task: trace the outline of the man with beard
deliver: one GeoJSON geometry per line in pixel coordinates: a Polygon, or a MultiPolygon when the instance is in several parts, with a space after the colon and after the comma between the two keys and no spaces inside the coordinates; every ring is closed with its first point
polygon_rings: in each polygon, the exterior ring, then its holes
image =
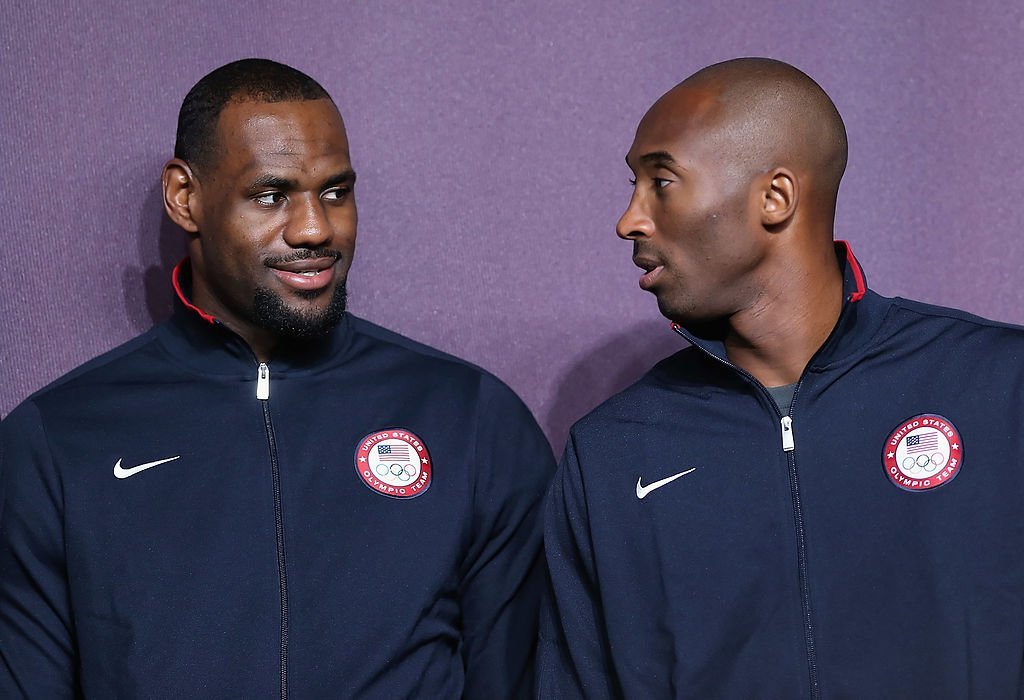
{"type": "Polygon", "coordinates": [[[321,85],[291,67],[251,58],[222,67],[200,80],[183,101],[174,156],[162,172],[165,210],[189,237],[189,256],[172,274],[177,303],[172,320],[79,368],[26,400],[2,423],[2,510],[0,516],[0,696],[33,698],[514,697],[531,691],[540,550],[538,504],[554,464],[547,442],[521,401],[487,373],[345,313],[345,284],[356,236],[355,177],[341,115],[321,85]]]}
{"type": "Polygon", "coordinates": [[[832,240],[836,200],[848,153],[844,124],[832,101],[812,79],[787,64],[767,59],[738,59],[703,69],[662,96],[642,118],[626,160],[636,177],[631,199],[617,226],[618,236],[633,243],[633,260],[643,271],[640,282],[691,346],[659,363],[647,375],[575,425],[547,504],[544,540],[553,584],[541,622],[540,689],[544,698],[1017,698],[1024,688],[1024,547],[1021,419],[1024,400],[1023,329],[870,291],[848,244],[832,240]]]}

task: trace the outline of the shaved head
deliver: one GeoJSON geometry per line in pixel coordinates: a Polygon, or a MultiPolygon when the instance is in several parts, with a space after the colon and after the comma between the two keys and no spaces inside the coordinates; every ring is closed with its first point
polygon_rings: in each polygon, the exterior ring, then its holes
{"type": "Polygon", "coordinates": [[[706,135],[733,163],[746,169],[752,175],[778,167],[792,168],[800,174],[804,190],[803,195],[817,204],[833,210],[840,182],[846,167],[848,150],[845,125],[833,102],[816,82],[797,68],[777,60],[765,58],[740,58],[712,65],[697,72],[672,89],[651,108],[652,113],[660,106],[673,108],[681,91],[705,95],[697,112],[683,116],[691,120],[698,120],[706,130],[706,135]]]}
{"type": "Polygon", "coordinates": [[[828,95],[808,75],[781,61],[762,58],[742,58],[711,65],[687,78],[658,99],[641,120],[626,160],[635,177],[632,200],[616,227],[619,236],[634,242],[634,263],[648,271],[639,284],[656,294],[662,312],[673,320],[690,325],[733,318],[760,307],[797,283],[813,288],[822,275],[832,285],[839,277],[833,246],[836,199],[847,158],[847,139],[842,119],[828,95]]]}
{"type": "Polygon", "coordinates": [[[784,62],[762,58],[742,58],[708,66],[686,79],[657,100],[642,118],[625,161],[634,174],[632,197],[616,228],[618,236],[633,243],[633,262],[643,270],[639,285],[656,296],[661,312],[699,337],[723,340],[730,360],[751,373],[767,387],[793,383],[834,326],[842,305],[843,276],[833,241],[837,194],[847,159],[847,138],[842,119],[828,95],[807,75],[784,62]]]}

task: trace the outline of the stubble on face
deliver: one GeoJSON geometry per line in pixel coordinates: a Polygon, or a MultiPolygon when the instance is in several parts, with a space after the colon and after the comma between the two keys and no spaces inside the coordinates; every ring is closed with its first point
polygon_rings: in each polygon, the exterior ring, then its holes
{"type": "Polygon", "coordinates": [[[342,319],[347,307],[347,295],[346,284],[343,280],[335,286],[329,304],[322,309],[303,311],[288,306],[279,295],[263,285],[256,288],[253,303],[253,319],[258,325],[284,338],[299,340],[307,340],[326,336],[342,319]]]}
{"type": "MultiPolygon", "coordinates": [[[[279,293],[264,285],[257,285],[254,294],[252,308],[252,319],[255,324],[284,338],[298,340],[314,339],[327,335],[342,319],[347,307],[347,294],[346,281],[343,277],[334,287],[329,303],[324,307],[305,310],[288,305],[279,293]]],[[[307,249],[297,250],[288,255],[264,259],[263,264],[267,266],[317,258],[342,259],[343,252],[322,248],[313,250],[307,249]]],[[[296,289],[290,293],[304,299],[313,300],[324,294],[325,290],[302,291],[296,289]]]]}

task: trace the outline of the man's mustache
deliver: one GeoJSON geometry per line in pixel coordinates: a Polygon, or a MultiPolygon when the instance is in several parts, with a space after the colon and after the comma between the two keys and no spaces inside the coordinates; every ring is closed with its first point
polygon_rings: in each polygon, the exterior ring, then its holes
{"type": "Polygon", "coordinates": [[[342,253],[337,250],[322,248],[324,249],[300,249],[288,254],[289,255],[266,258],[263,261],[264,265],[271,266],[281,264],[285,264],[304,260],[324,258],[332,258],[337,260],[342,258],[342,253]]]}

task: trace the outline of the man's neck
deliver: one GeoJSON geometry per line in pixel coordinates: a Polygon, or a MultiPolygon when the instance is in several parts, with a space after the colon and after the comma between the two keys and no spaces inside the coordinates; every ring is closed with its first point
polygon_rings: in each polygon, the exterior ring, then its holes
{"type": "Polygon", "coordinates": [[[259,362],[269,362],[279,347],[281,339],[271,332],[251,333],[247,335],[239,334],[248,345],[259,362]]]}
{"type": "Polygon", "coordinates": [[[752,374],[763,386],[771,387],[787,385],[798,381],[811,358],[824,343],[834,328],[842,308],[842,274],[830,249],[824,259],[815,259],[776,274],[779,284],[750,308],[733,316],[724,344],[729,361],[752,374]]]}

